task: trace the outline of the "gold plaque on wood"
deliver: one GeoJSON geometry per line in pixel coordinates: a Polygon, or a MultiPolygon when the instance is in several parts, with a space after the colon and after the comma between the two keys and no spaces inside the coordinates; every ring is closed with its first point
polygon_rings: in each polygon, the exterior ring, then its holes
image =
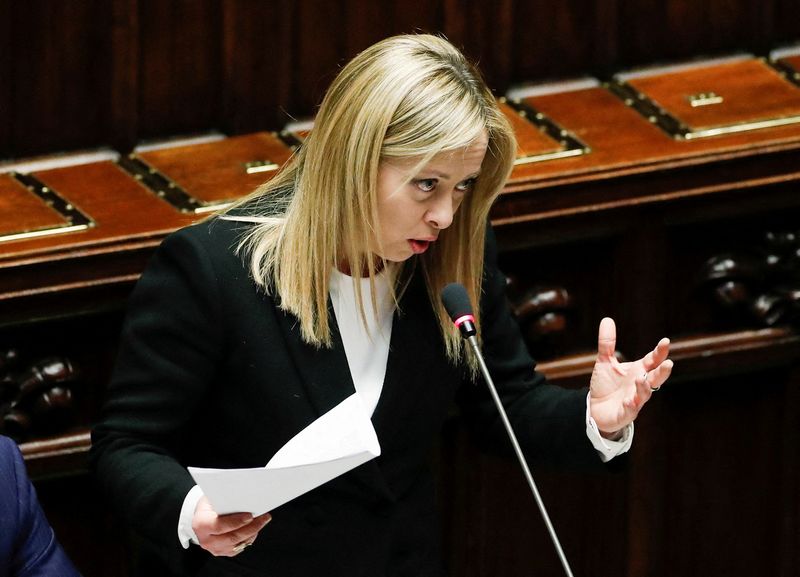
{"type": "Polygon", "coordinates": [[[743,57],[723,61],[655,72],[619,74],[606,87],[649,121],[677,140],[689,140],[771,128],[800,123],[800,88],[790,82],[765,60],[749,57],[743,57]]]}
{"type": "Polygon", "coordinates": [[[292,149],[274,134],[262,132],[203,143],[137,152],[119,159],[118,164],[149,190],[181,212],[199,214],[223,209],[252,191],[278,170],[292,153],[292,149]]]}
{"type": "Polygon", "coordinates": [[[94,226],[94,221],[54,190],[47,186],[31,175],[11,172],[0,176],[1,207],[4,203],[10,204],[1,212],[9,218],[0,220],[0,242],[5,242],[78,232],[94,226]]]}
{"type": "Polygon", "coordinates": [[[248,174],[253,174],[266,172],[270,172],[278,169],[279,165],[275,163],[268,160],[259,160],[255,161],[250,161],[245,163],[245,169],[248,174]]]}
{"type": "Polygon", "coordinates": [[[724,98],[713,92],[709,92],[707,93],[701,93],[688,96],[687,98],[692,107],[706,106],[724,103],[724,98]]]}

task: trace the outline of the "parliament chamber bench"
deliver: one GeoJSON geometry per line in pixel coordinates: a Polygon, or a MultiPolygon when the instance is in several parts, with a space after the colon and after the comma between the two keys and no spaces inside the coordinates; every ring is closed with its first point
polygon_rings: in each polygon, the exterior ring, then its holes
{"type": "MultiPolygon", "coordinates": [[[[553,382],[568,387],[587,386],[594,361],[597,325],[604,315],[617,320],[619,357],[638,358],[664,336],[671,337],[675,374],[638,420],[632,454],[620,471],[605,475],[535,469],[534,473],[575,573],[635,576],[793,574],[800,572],[800,211],[800,55],[765,58],[740,55],[683,66],[622,72],[603,82],[592,79],[518,87],[500,101],[518,135],[519,147],[516,167],[491,213],[512,307],[540,370],[553,382]]],[[[216,135],[82,158],[73,154],[15,163],[0,174],[0,396],[4,433],[18,439],[56,533],[85,575],[127,575],[137,554],[88,481],[89,428],[99,412],[113,363],[127,296],[154,249],[168,233],[204,218],[253,190],[288,160],[313,123],[231,137],[216,135]]],[[[434,453],[448,562],[453,576],[558,575],[562,570],[516,463],[476,450],[455,409],[434,453]]]]}

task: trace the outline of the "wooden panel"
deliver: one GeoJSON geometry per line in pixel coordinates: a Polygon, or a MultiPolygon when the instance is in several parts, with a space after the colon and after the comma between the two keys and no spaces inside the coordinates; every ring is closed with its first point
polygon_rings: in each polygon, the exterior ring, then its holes
{"type": "Polygon", "coordinates": [[[37,495],[59,541],[67,554],[84,577],[125,577],[146,574],[135,571],[132,561],[136,558],[127,541],[128,535],[123,523],[116,517],[109,515],[104,501],[98,498],[97,491],[92,478],[86,474],[62,479],[42,480],[36,482],[37,495]],[[75,519],[81,519],[81,530],[76,530],[75,519]]]}
{"type": "MultiPolygon", "coordinates": [[[[368,3],[360,0],[348,0],[341,3],[343,28],[342,49],[343,61],[348,60],[369,46],[385,38],[399,33],[395,18],[401,10],[401,3],[394,0],[390,1],[368,3]]],[[[413,19],[415,9],[412,5],[408,7],[412,13],[405,17],[413,19]]]]}
{"type": "Polygon", "coordinates": [[[95,0],[87,2],[61,2],[57,0],[46,0],[41,2],[14,2],[12,8],[13,30],[13,59],[10,76],[13,80],[13,96],[9,115],[12,119],[12,156],[17,157],[56,150],[86,147],[103,141],[107,118],[109,70],[107,36],[103,25],[109,21],[110,3],[95,0]]]}
{"type": "Polygon", "coordinates": [[[290,98],[295,55],[292,49],[295,33],[292,26],[295,3],[288,2],[252,2],[245,0],[224,0],[222,6],[223,96],[222,109],[223,121],[221,125],[228,135],[267,129],[275,130],[286,122],[286,116],[292,109],[290,98]]]}
{"type": "MultiPolygon", "coordinates": [[[[12,101],[13,72],[12,67],[13,58],[12,45],[12,30],[11,7],[12,0],[0,0],[0,111],[11,111],[12,101]]],[[[11,136],[12,124],[10,114],[0,114],[0,158],[5,158],[11,155],[12,140],[11,136]]]]}
{"type": "MultiPolygon", "coordinates": [[[[667,325],[669,333],[699,331],[705,329],[727,330],[744,327],[757,328],[774,325],[773,317],[783,325],[787,318],[776,307],[770,311],[767,305],[772,298],[780,298],[781,286],[793,286],[792,277],[800,272],[786,252],[792,250],[791,243],[782,250],[768,242],[768,233],[794,233],[800,214],[800,202],[787,201],[796,190],[791,187],[783,190],[779,187],[764,187],[756,199],[741,198],[735,207],[722,214],[714,213],[714,202],[692,203],[695,215],[689,222],[673,222],[667,236],[671,252],[666,262],[669,268],[679,268],[687,274],[665,278],[666,289],[671,298],[664,306],[668,310],[667,325]],[[713,260],[723,259],[727,264],[713,268],[708,265],[713,260]],[[729,281],[737,283],[734,288],[729,281]]],[[[664,211],[664,217],[670,221],[674,220],[675,209],[664,211]]],[[[779,299],[774,306],[784,306],[779,299]]]]}
{"type": "Polygon", "coordinates": [[[668,112],[693,129],[709,128],[800,115],[800,88],[788,82],[773,69],[760,60],[738,60],[721,64],[703,65],[680,71],[631,78],[628,83],[660,105],[668,112]],[[695,106],[691,104],[690,97],[704,93],[714,93],[723,99],[717,104],[695,106]]]}
{"type": "Polygon", "coordinates": [[[88,428],[78,431],[47,438],[41,438],[21,443],[20,448],[25,459],[28,472],[32,478],[43,478],[56,471],[60,473],[88,473],[87,457],[91,444],[91,437],[88,428]]]}
{"type": "Polygon", "coordinates": [[[293,81],[291,98],[294,105],[290,113],[302,118],[309,115],[321,101],[326,89],[335,76],[339,66],[347,60],[344,45],[346,35],[341,33],[344,28],[344,16],[337,3],[317,2],[310,0],[297,1],[293,28],[295,37],[292,47],[294,53],[293,68],[293,81]]]}
{"type": "Polygon", "coordinates": [[[522,157],[541,154],[558,150],[562,148],[559,143],[545,134],[523,117],[507,104],[501,103],[500,107],[502,111],[512,124],[518,144],[517,157],[522,157]]]}
{"type": "MultiPolygon", "coordinates": [[[[100,251],[102,246],[114,243],[134,242],[149,239],[154,244],[158,243],[165,233],[192,221],[190,217],[183,216],[143,187],[113,163],[105,161],[74,167],[55,169],[33,173],[40,181],[58,191],[61,195],[95,220],[96,226],[86,231],[63,236],[57,239],[40,238],[4,243],[0,261],[0,268],[7,266],[19,266],[21,260],[26,263],[45,262],[59,254],[59,261],[72,251],[80,250],[79,256],[87,256],[91,247],[100,251]]],[[[25,275],[17,274],[3,277],[2,289],[11,290],[11,286],[31,289],[47,279],[42,276],[38,281],[25,275]]],[[[97,270],[95,275],[103,275],[105,271],[97,270]]]]}
{"type": "Polygon", "coordinates": [[[772,2],[767,2],[772,6],[773,12],[773,24],[770,37],[773,45],[792,43],[796,43],[800,37],[800,32],[797,25],[797,4],[796,0],[772,0],[772,2]]]}
{"type": "Polygon", "coordinates": [[[800,137],[800,127],[796,125],[683,142],[675,141],[603,88],[593,88],[569,93],[568,99],[560,94],[538,96],[526,99],[532,106],[571,131],[593,150],[591,154],[530,165],[515,167],[509,187],[512,191],[524,182],[563,180],[576,178],[580,175],[600,171],[650,171],[659,166],[673,168],[680,165],[689,166],[713,155],[721,160],[737,155],[751,155],[762,149],[780,144],[797,142],[800,137]]]}
{"type": "Polygon", "coordinates": [[[496,90],[505,90],[509,83],[512,72],[514,24],[513,16],[514,0],[502,0],[492,3],[491,16],[487,17],[486,3],[479,0],[444,0],[444,18],[442,30],[448,39],[463,50],[466,56],[473,62],[478,63],[488,84],[496,90]]]}
{"type": "Polygon", "coordinates": [[[511,77],[518,81],[579,75],[588,71],[607,70],[614,64],[617,46],[616,4],[597,0],[586,2],[578,0],[569,0],[562,2],[516,2],[513,7],[514,37],[512,41],[513,67],[511,77]]]}
{"type": "Polygon", "coordinates": [[[658,423],[648,419],[643,435],[657,435],[667,440],[659,457],[647,459],[660,479],[646,484],[652,502],[660,501],[662,510],[658,516],[648,515],[645,522],[659,536],[650,548],[641,574],[656,576],[687,575],[733,575],[778,574],[784,557],[794,553],[781,550],[783,527],[781,521],[789,504],[781,501],[782,458],[796,441],[797,421],[793,418],[787,423],[787,403],[796,404],[795,386],[787,383],[787,370],[759,372],[757,376],[741,375],[707,379],[701,383],[674,386],[663,392],[658,423]],[[793,426],[794,434],[784,438],[786,426],[793,426]],[[743,454],[748,456],[746,465],[741,458],[743,454]]]}
{"type": "Polygon", "coordinates": [[[785,58],[780,59],[780,62],[787,64],[789,66],[800,75],[800,53],[799,55],[789,56],[785,58]]]}
{"type": "Polygon", "coordinates": [[[359,0],[350,0],[342,4],[305,1],[296,3],[294,49],[294,80],[292,88],[292,114],[301,118],[310,116],[321,101],[325,91],[341,67],[355,55],[375,42],[389,36],[417,31],[435,33],[440,31],[441,7],[436,3],[407,3],[394,0],[376,3],[359,0]]]}
{"type": "Polygon", "coordinates": [[[796,385],[788,392],[781,422],[782,444],[781,468],[778,474],[781,481],[777,484],[776,497],[781,509],[788,512],[777,521],[780,527],[778,547],[780,554],[776,564],[778,574],[788,574],[800,572],[800,492],[796,491],[800,484],[800,453],[797,449],[797,432],[800,426],[800,387],[795,386],[800,382],[800,367],[795,363],[787,380],[796,385]]]}
{"type": "MultiPolygon", "coordinates": [[[[664,331],[674,338],[675,376],[639,419],[631,466],[619,476],[601,476],[533,471],[577,576],[598,572],[628,576],[798,574],[800,543],[800,455],[797,451],[800,408],[800,341],[791,327],[756,329],[715,313],[693,278],[710,254],[748,247],[758,252],[764,226],[796,225],[800,209],[800,128],[789,127],[677,143],[603,88],[533,97],[528,102],[591,146],[591,154],[518,167],[493,212],[501,247],[500,263],[528,286],[544,282],[568,287],[575,302],[561,347],[536,349],[549,360],[539,367],[560,385],[581,386],[589,380],[598,318],[607,313],[617,318],[620,348],[629,358],[644,353],[664,331]]],[[[43,0],[29,4],[0,0],[0,110],[0,157],[108,143],[127,151],[140,139],[213,129],[243,133],[283,126],[287,117],[310,116],[337,69],[358,50],[387,35],[415,30],[443,31],[482,67],[492,86],[502,92],[506,83],[590,73],[607,76],[625,65],[760,48],[798,39],[795,0],[642,0],[638,2],[501,2],[488,6],[473,0],[346,2],[257,3],[246,0],[122,0],[67,3],[43,0]]],[[[198,218],[181,214],[110,162],[35,173],[96,219],[96,228],[57,240],[37,239],[0,244],[0,346],[23,346],[35,354],[66,353],[87,371],[77,426],[61,435],[27,442],[23,448],[56,531],[86,577],[129,574],[137,556],[90,490],[86,476],[87,425],[95,417],[112,365],[124,299],[152,251],[165,234],[198,218]]],[[[468,442],[462,422],[449,422],[438,455],[447,554],[453,576],[563,574],[516,463],[480,454],[468,442]]],[[[238,179],[242,162],[263,154],[245,146],[205,160],[204,171],[173,151],[146,152],[181,185],[213,198],[247,192],[255,183],[238,179]]],[[[1,191],[1,217],[18,216],[18,201],[1,191]]]]}
{"type": "Polygon", "coordinates": [[[145,161],[174,182],[192,196],[207,203],[231,200],[250,193],[260,184],[269,179],[276,171],[247,173],[246,164],[255,161],[269,161],[281,166],[289,157],[291,153],[290,149],[268,132],[256,134],[234,137],[216,142],[171,148],[166,148],[138,154],[145,161]]]}
{"type": "Polygon", "coordinates": [[[127,151],[133,148],[138,137],[139,119],[138,109],[140,52],[138,0],[112,0],[111,5],[111,19],[108,32],[110,45],[109,55],[111,62],[109,77],[109,128],[104,140],[121,151],[127,151]]]}
{"type": "MultiPolygon", "coordinates": [[[[463,423],[454,420],[446,426],[441,444],[438,473],[442,486],[439,493],[448,497],[442,501],[450,574],[468,577],[491,575],[559,577],[564,573],[538,510],[518,464],[510,459],[502,459],[477,450],[463,423]]],[[[630,489],[627,476],[555,471],[546,467],[534,467],[532,473],[574,574],[589,575],[596,573],[598,567],[603,567],[604,574],[624,575],[628,546],[625,539],[616,538],[625,531],[630,489]],[[586,524],[586,518],[602,520],[603,527],[618,529],[597,530],[597,524],[586,524]]],[[[556,361],[542,363],[537,367],[555,384],[571,387],[584,387],[591,376],[595,354],[570,356],[556,361]]]]}
{"type": "Polygon", "coordinates": [[[223,79],[221,64],[221,15],[218,3],[213,0],[179,0],[172,2],[162,2],[158,0],[139,0],[139,26],[141,33],[141,44],[139,113],[141,117],[139,137],[143,138],[190,133],[207,130],[216,125],[221,108],[221,84],[223,79]]]}
{"type": "Polygon", "coordinates": [[[564,237],[560,240],[557,252],[548,244],[537,246],[532,242],[525,249],[512,250],[508,247],[501,253],[499,262],[501,269],[507,275],[514,278],[518,290],[529,290],[538,286],[561,286],[567,291],[575,303],[575,309],[567,314],[566,328],[558,335],[550,335],[552,342],[539,343],[529,342],[536,359],[540,361],[558,359],[568,355],[591,352],[596,339],[599,320],[604,316],[616,316],[620,312],[614,303],[616,294],[625,287],[617,284],[613,275],[607,272],[614,268],[613,259],[623,231],[608,231],[602,235],[597,233],[589,244],[583,239],[571,237],[568,231],[564,230],[564,237]],[[582,265],[577,270],[573,263],[580,261],[582,265]],[[586,282],[587,277],[595,280],[590,283],[586,282]]]}
{"type": "Polygon", "coordinates": [[[770,3],[759,0],[707,0],[700,2],[689,0],[645,0],[637,2],[619,2],[619,65],[624,66],[693,57],[699,54],[715,54],[745,49],[760,50],[768,36],[771,23],[770,3]]]}
{"type": "MultiPolygon", "coordinates": [[[[445,528],[449,533],[445,545],[448,556],[449,574],[467,577],[484,577],[488,575],[562,577],[564,573],[529,489],[518,465],[510,460],[484,454],[477,450],[462,424],[452,423],[445,429],[441,449],[446,457],[440,462],[439,477],[444,483],[439,493],[447,499],[443,505],[445,528]]],[[[628,484],[624,477],[605,475],[583,475],[576,473],[555,473],[550,470],[534,467],[532,473],[575,576],[598,574],[597,567],[603,567],[603,575],[624,575],[627,546],[624,529],[628,484]]]]}
{"type": "Polygon", "coordinates": [[[7,174],[1,174],[0,179],[0,241],[4,235],[61,226],[68,222],[59,213],[44,203],[41,199],[30,192],[20,183],[7,174]]]}
{"type": "Polygon", "coordinates": [[[151,0],[15,3],[4,0],[0,8],[7,13],[0,57],[7,60],[4,70],[15,82],[0,82],[0,104],[15,113],[4,118],[0,136],[0,156],[17,156],[111,143],[126,152],[139,139],[220,129],[236,134],[282,126],[288,114],[298,117],[311,115],[338,67],[370,43],[389,35],[417,30],[445,33],[474,60],[478,60],[491,85],[500,92],[513,82],[588,73],[606,74],[622,66],[744,49],[763,51],[781,41],[797,40],[791,26],[796,7],[788,0],[724,2],[720,0],[623,3],[595,2],[528,3],[505,0],[492,6],[490,18],[483,3],[472,0],[448,0],[410,5],[392,0],[377,3],[352,0],[339,5],[327,3],[252,3],[245,0],[160,2],[151,0]]]}
{"type": "Polygon", "coordinates": [[[354,55],[372,43],[388,36],[418,32],[433,33],[442,30],[443,14],[442,2],[406,2],[402,0],[385,0],[381,2],[367,2],[363,0],[349,0],[346,4],[347,34],[347,54],[354,55]]]}

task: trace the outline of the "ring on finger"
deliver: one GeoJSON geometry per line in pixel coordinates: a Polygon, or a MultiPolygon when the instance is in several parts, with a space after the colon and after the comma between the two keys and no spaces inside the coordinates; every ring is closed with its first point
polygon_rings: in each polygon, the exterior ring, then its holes
{"type": "Polygon", "coordinates": [[[253,544],[250,542],[244,541],[240,543],[233,547],[232,551],[234,554],[238,554],[242,552],[243,550],[253,544]]]}
{"type": "MultiPolygon", "coordinates": [[[[645,372],[642,378],[643,384],[647,384],[647,378],[648,374],[649,373],[645,372]]],[[[650,387],[651,392],[655,392],[659,390],[660,390],[661,386],[657,387],[650,386],[649,389],[650,387]]]]}

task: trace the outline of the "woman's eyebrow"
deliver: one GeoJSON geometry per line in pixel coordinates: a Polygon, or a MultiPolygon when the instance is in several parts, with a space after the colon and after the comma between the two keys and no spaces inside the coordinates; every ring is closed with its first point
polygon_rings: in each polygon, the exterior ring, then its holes
{"type": "Polygon", "coordinates": [[[436,170],[428,169],[424,169],[419,173],[422,175],[436,177],[444,179],[449,179],[450,175],[446,173],[436,170]]]}
{"type": "MultiPolygon", "coordinates": [[[[418,174],[422,175],[436,177],[448,180],[452,177],[449,174],[435,170],[423,170],[418,174]]],[[[469,175],[464,178],[465,180],[479,176],[480,172],[481,171],[477,171],[469,175]]]]}

